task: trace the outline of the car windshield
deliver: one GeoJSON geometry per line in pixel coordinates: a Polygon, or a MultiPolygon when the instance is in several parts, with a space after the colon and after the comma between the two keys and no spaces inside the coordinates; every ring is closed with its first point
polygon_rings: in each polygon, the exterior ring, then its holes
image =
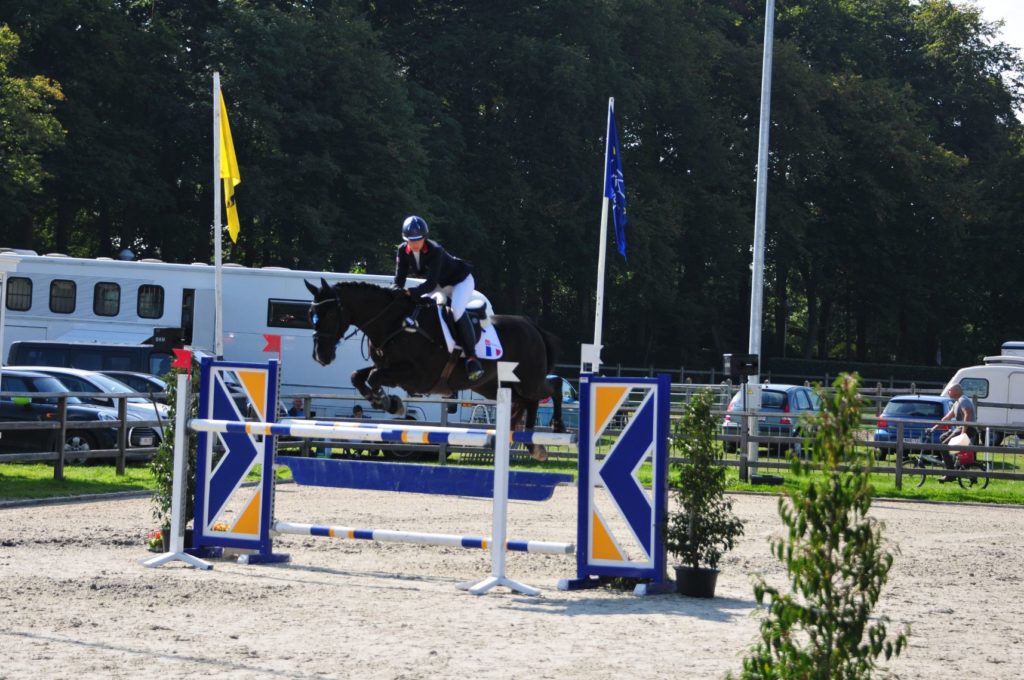
{"type": "Polygon", "coordinates": [[[902,417],[907,418],[914,417],[939,419],[944,415],[945,411],[942,403],[936,402],[912,401],[890,401],[883,411],[883,415],[891,417],[902,417]]]}
{"type": "MultiPolygon", "coordinates": [[[[99,373],[95,373],[90,377],[90,381],[96,385],[101,391],[109,393],[131,393],[136,391],[125,384],[119,381],[99,373]]],[[[139,402],[148,403],[148,400],[140,397],[127,398],[129,402],[139,402]]]]}

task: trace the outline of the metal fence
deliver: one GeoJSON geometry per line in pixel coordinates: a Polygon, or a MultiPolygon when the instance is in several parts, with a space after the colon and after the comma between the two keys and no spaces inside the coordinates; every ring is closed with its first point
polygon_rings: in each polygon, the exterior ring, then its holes
{"type": "Polygon", "coordinates": [[[0,451],[0,462],[54,462],[54,479],[63,480],[65,466],[71,462],[77,463],[97,459],[114,459],[118,475],[124,475],[127,461],[147,461],[159,450],[159,439],[150,446],[133,446],[131,432],[138,428],[152,428],[159,438],[166,424],[160,420],[130,420],[127,416],[128,399],[136,397],[148,398],[155,396],[147,393],[126,393],[115,395],[104,393],[28,393],[0,392],[0,399],[10,399],[13,405],[23,398],[29,404],[36,400],[55,400],[55,410],[51,418],[0,421],[0,445],[6,432],[53,431],[52,449],[39,451],[0,451]],[[117,420],[68,420],[68,400],[69,396],[85,399],[111,399],[117,411],[117,420]],[[108,430],[116,429],[114,448],[78,450],[68,446],[68,433],[100,429],[108,430]]]}

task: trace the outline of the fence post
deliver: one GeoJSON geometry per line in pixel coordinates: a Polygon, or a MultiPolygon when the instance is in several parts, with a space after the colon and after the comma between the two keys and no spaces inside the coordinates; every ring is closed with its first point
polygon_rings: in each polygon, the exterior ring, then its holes
{"type": "MultiPolygon", "coordinates": [[[[303,438],[301,441],[301,457],[309,457],[311,454],[310,438],[303,438]]],[[[303,399],[303,414],[306,419],[310,419],[313,417],[311,413],[311,397],[305,396],[303,399]]]]}
{"type": "Polygon", "coordinates": [[[902,467],[904,455],[904,422],[897,422],[896,434],[897,438],[897,445],[894,454],[896,458],[896,472],[895,485],[897,490],[902,490],[902,467]]]}
{"type": "Polygon", "coordinates": [[[126,447],[127,445],[127,397],[120,397],[118,400],[118,418],[119,420],[117,441],[118,451],[116,463],[116,474],[122,477],[125,473],[126,447]]]}
{"type": "Polygon", "coordinates": [[[63,481],[64,477],[65,457],[65,450],[67,426],[67,406],[66,397],[62,396],[58,398],[58,413],[59,427],[57,431],[56,443],[57,449],[57,458],[54,470],[54,479],[58,481],[63,481]]]}
{"type": "Polygon", "coordinates": [[[876,382],[876,392],[875,413],[876,417],[880,416],[881,412],[882,390],[882,386],[881,382],[876,382]]]}

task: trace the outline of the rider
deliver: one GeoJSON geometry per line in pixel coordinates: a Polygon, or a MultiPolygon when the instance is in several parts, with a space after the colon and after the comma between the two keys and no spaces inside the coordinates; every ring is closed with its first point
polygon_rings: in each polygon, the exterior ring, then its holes
{"type": "MultiPolygon", "coordinates": [[[[948,393],[953,402],[952,406],[939,422],[951,420],[965,422],[976,421],[973,403],[971,399],[965,395],[961,383],[956,383],[949,387],[948,393]]],[[[977,428],[965,424],[951,430],[942,438],[945,443],[960,434],[966,434],[970,440],[971,444],[977,444],[979,440],[977,428]]],[[[954,457],[950,452],[942,451],[941,455],[946,469],[954,469],[955,463],[954,457]]],[[[955,478],[947,476],[939,480],[942,482],[951,481],[955,478]]],[[[937,424],[927,430],[932,433],[937,428],[937,424]]]]}
{"type": "MultiPolygon", "coordinates": [[[[412,289],[404,289],[407,296],[428,296],[440,288],[446,289],[462,348],[466,358],[466,369],[470,381],[475,382],[483,377],[484,371],[475,354],[475,333],[470,318],[464,313],[475,286],[471,264],[446,252],[440,244],[427,238],[429,230],[426,220],[414,215],[406,218],[402,227],[403,243],[397,248],[394,286],[403,289],[409,273],[426,280],[412,289]]],[[[417,328],[416,320],[420,307],[418,306],[405,321],[407,331],[415,332],[417,328]]]]}

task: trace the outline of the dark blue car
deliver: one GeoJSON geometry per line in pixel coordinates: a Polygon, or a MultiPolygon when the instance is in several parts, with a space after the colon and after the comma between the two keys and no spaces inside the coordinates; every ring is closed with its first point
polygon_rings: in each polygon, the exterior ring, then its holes
{"type": "Polygon", "coordinates": [[[873,439],[880,443],[892,443],[893,447],[880,447],[877,454],[879,459],[884,459],[890,453],[894,451],[897,440],[897,420],[905,421],[903,436],[905,442],[916,443],[937,443],[948,426],[942,425],[930,434],[926,431],[945,415],[952,406],[952,400],[947,396],[916,395],[894,396],[888,403],[877,421],[873,439]]]}

